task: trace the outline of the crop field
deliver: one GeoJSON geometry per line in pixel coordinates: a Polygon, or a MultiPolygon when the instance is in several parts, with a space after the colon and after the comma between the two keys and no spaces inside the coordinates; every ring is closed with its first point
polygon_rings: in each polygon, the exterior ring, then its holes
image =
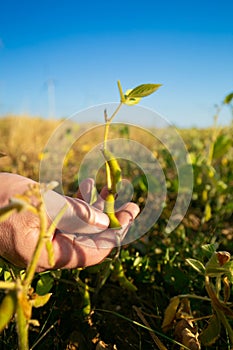
{"type": "MultiPolygon", "coordinates": [[[[179,156],[178,151],[171,153],[163,144],[153,137],[155,131],[147,132],[132,126],[117,124],[112,127],[109,137],[111,141],[117,138],[133,140],[149,150],[159,165],[159,171],[163,174],[166,191],[165,196],[160,196],[158,177],[151,171],[149,180],[143,172],[143,167],[136,166],[135,162],[123,159],[119,160],[125,178],[132,184],[133,189],[132,200],[137,203],[142,212],[150,198],[148,180],[156,191],[155,200],[150,202],[150,213],[161,207],[161,213],[145,234],[133,241],[126,243],[119,252],[113,250],[109,257],[98,265],[83,269],[61,270],[52,270],[36,274],[32,282],[33,289],[40,295],[52,293],[48,301],[41,307],[33,308],[29,324],[29,339],[30,349],[40,350],[65,349],[97,350],[106,349],[124,350],[183,349],[228,350],[233,349],[233,292],[232,288],[233,276],[233,200],[233,126],[221,127],[216,126],[206,129],[180,129],[176,131],[184,142],[188,157],[187,161],[192,170],[192,193],[186,211],[176,227],[168,233],[166,227],[179,194],[179,175],[175,163],[179,156]]],[[[62,124],[62,120],[48,120],[26,116],[8,116],[0,119],[0,151],[6,155],[0,159],[1,172],[16,173],[40,181],[40,163],[47,159],[55,159],[58,151],[47,148],[47,143],[53,132],[62,124]]],[[[62,151],[68,141],[73,145],[65,153],[62,169],[62,183],[65,194],[75,196],[79,180],[77,175],[80,166],[94,147],[103,141],[103,129],[97,125],[72,124],[61,134],[58,150],[62,151]],[[71,140],[78,132],[79,137],[77,143],[71,140]]],[[[15,316],[10,321],[0,334],[0,349],[11,350],[18,348],[18,339],[15,316]]],[[[0,258],[0,281],[10,281],[24,273],[0,258]]],[[[98,189],[105,185],[104,168],[99,168],[96,176],[98,189]]],[[[0,300],[4,298],[6,290],[0,289],[0,300]]],[[[50,171],[50,180],[58,180],[53,175],[50,171]]],[[[185,168],[181,168],[181,173],[185,172],[185,168]]]]}

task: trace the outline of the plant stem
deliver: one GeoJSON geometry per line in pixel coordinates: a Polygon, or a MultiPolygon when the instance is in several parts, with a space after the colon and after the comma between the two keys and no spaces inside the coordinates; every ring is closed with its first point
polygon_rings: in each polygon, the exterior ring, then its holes
{"type": "MultiPolygon", "coordinates": [[[[164,345],[160,340],[155,333],[150,331],[150,334],[157,347],[160,349],[158,350],[167,350],[167,347],[165,346],[164,345]]],[[[146,327],[151,328],[149,323],[147,321],[142,313],[138,307],[134,306],[133,307],[136,312],[138,316],[146,327]]]]}
{"type": "Polygon", "coordinates": [[[219,132],[218,127],[218,123],[219,115],[221,108],[219,107],[217,107],[217,109],[216,113],[214,117],[214,123],[212,129],[213,133],[212,134],[211,143],[209,147],[208,157],[207,159],[207,163],[210,167],[212,165],[214,152],[214,146],[218,136],[219,132]]]}
{"type": "MultiPolygon", "coordinates": [[[[108,118],[106,109],[104,112],[105,120],[104,138],[104,142],[103,149],[106,150],[107,148],[107,144],[109,132],[110,125],[113,119],[119,111],[121,107],[123,104],[124,103],[120,102],[116,109],[113,113],[110,118],[108,118]]],[[[106,176],[107,188],[110,190],[112,186],[110,168],[106,161],[106,176]]]]}
{"type": "Polygon", "coordinates": [[[15,282],[1,281],[0,282],[0,289],[14,290],[15,288],[15,282]]]}
{"type": "Polygon", "coordinates": [[[17,318],[17,326],[18,340],[18,344],[19,350],[27,350],[29,349],[28,334],[28,323],[24,314],[24,312],[20,304],[19,306],[18,304],[16,312],[17,318]]]}
{"type": "Polygon", "coordinates": [[[47,219],[46,214],[44,209],[43,211],[43,205],[41,205],[38,212],[40,220],[40,231],[39,236],[35,250],[31,261],[27,269],[25,278],[23,282],[24,287],[27,288],[29,287],[33,279],[41,252],[42,249],[44,244],[44,239],[46,235],[47,225],[47,219]]]}
{"type": "Polygon", "coordinates": [[[17,295],[16,316],[16,323],[18,338],[18,350],[29,350],[28,332],[29,326],[28,321],[25,314],[24,309],[25,306],[22,301],[25,296],[25,290],[22,285],[22,282],[19,280],[16,281],[17,287],[18,288],[17,295]]]}
{"type": "Polygon", "coordinates": [[[121,107],[123,104],[124,103],[120,102],[116,109],[113,113],[111,117],[109,118],[108,119],[106,109],[104,113],[105,115],[105,122],[104,139],[104,149],[108,148],[107,147],[107,142],[108,138],[109,130],[110,125],[113,119],[119,111],[121,107]]]}
{"type": "Polygon", "coordinates": [[[198,299],[200,300],[207,301],[211,302],[211,299],[207,297],[204,297],[193,294],[181,294],[183,295],[178,295],[179,298],[189,298],[198,299]]]}
{"type": "Polygon", "coordinates": [[[221,306],[220,302],[210,284],[209,277],[207,276],[205,276],[205,287],[210,298],[211,298],[212,306],[218,316],[219,319],[223,325],[227,332],[229,336],[231,343],[232,346],[233,344],[233,331],[225,315],[224,311],[221,310],[221,306]]]}
{"type": "Polygon", "coordinates": [[[217,315],[219,319],[222,323],[222,324],[227,332],[231,342],[231,345],[233,345],[233,331],[223,311],[219,310],[220,309],[215,309],[217,315]]]}

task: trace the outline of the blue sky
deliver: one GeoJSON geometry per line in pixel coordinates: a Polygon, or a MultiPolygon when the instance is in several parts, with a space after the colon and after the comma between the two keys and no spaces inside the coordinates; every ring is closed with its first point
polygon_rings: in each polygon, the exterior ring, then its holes
{"type": "MultiPolygon", "coordinates": [[[[196,126],[201,127],[213,124],[214,105],[220,103],[227,94],[233,91],[233,4],[232,0],[212,1],[129,1],[96,1],[90,2],[69,0],[53,1],[8,0],[0,2],[0,115],[28,113],[37,116],[49,117],[55,114],[56,118],[67,117],[78,111],[97,104],[117,102],[119,98],[116,81],[120,79],[124,90],[143,83],[160,83],[164,85],[153,95],[144,99],[141,105],[151,108],[167,118],[170,122],[182,127],[196,126]]],[[[220,116],[220,123],[229,123],[231,114],[226,108],[220,116]]]]}

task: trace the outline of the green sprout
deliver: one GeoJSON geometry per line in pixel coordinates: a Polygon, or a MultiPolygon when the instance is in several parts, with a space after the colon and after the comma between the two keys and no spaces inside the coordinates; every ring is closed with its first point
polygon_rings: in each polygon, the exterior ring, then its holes
{"type": "Polygon", "coordinates": [[[133,89],[127,90],[124,95],[120,81],[117,82],[120,96],[120,102],[116,109],[113,113],[111,117],[107,117],[107,111],[104,112],[105,116],[104,144],[102,152],[105,159],[106,175],[106,179],[107,187],[109,192],[106,198],[105,203],[105,211],[109,218],[110,222],[109,227],[111,228],[118,229],[122,228],[115,214],[114,206],[115,204],[115,197],[117,193],[117,186],[121,181],[122,177],[121,176],[122,171],[117,160],[111,152],[107,148],[107,144],[110,126],[113,119],[119,111],[123,104],[131,106],[139,103],[142,98],[150,95],[156,91],[162,84],[143,84],[138,86],[133,89]]]}

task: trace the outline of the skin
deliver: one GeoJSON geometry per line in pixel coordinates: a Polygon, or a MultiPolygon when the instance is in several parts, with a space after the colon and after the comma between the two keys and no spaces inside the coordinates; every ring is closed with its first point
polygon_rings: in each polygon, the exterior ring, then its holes
{"type": "MultiPolygon", "coordinates": [[[[92,189],[95,182],[91,179],[86,179],[81,183],[77,194],[77,198],[70,198],[50,191],[47,196],[46,202],[48,213],[48,222],[51,222],[53,216],[57,209],[57,203],[67,201],[69,205],[69,209],[64,215],[53,235],[52,241],[55,257],[55,264],[54,269],[61,268],[72,268],[90,266],[98,263],[108,256],[111,251],[116,245],[116,238],[118,234],[121,242],[124,238],[130,225],[139,212],[138,206],[133,203],[127,203],[115,214],[122,226],[122,230],[116,230],[108,228],[109,222],[108,216],[103,212],[104,206],[104,200],[108,193],[106,188],[102,190],[97,201],[93,205],[89,205],[92,189]]],[[[24,211],[20,213],[14,213],[6,220],[0,224],[0,256],[1,256],[15,265],[21,267],[26,267],[31,259],[37,242],[39,230],[39,220],[35,215],[28,211],[24,211]]],[[[17,194],[21,194],[27,189],[29,184],[35,182],[30,179],[14,174],[4,173],[0,173],[0,207],[7,205],[11,197],[17,194]]],[[[49,263],[46,249],[44,249],[38,262],[37,271],[39,272],[51,269],[49,263]]]]}

